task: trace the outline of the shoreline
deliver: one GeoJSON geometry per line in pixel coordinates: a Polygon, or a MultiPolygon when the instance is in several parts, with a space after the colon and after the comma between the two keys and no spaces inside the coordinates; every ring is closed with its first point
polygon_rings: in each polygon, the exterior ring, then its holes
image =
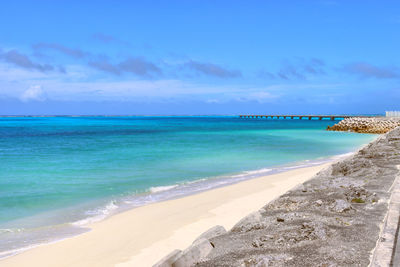
{"type": "Polygon", "coordinates": [[[113,266],[119,263],[119,267],[134,262],[140,266],[150,266],[172,250],[178,247],[182,249],[190,244],[194,238],[209,228],[217,224],[222,224],[225,228],[229,229],[239,220],[251,212],[257,210],[266,203],[281,195],[293,187],[309,179],[315,174],[332,163],[333,157],[330,162],[321,165],[309,167],[300,167],[295,169],[246,180],[182,197],[149,204],[115,214],[102,221],[87,225],[91,230],[85,233],[49,244],[43,244],[15,255],[0,260],[1,266],[20,266],[25,264],[47,266],[113,266]],[[142,233],[150,229],[158,229],[150,233],[142,233]],[[134,228],[139,229],[138,233],[129,232],[134,228]],[[241,203],[251,203],[251,208],[245,206],[241,203]],[[105,245],[103,240],[108,240],[105,245]],[[232,208],[235,212],[229,212],[232,208]]]}
{"type": "Polygon", "coordinates": [[[183,198],[212,190],[229,186],[246,181],[263,177],[274,175],[292,170],[300,169],[317,166],[343,159],[355,153],[353,152],[347,152],[347,153],[318,158],[310,160],[304,160],[288,163],[281,165],[268,167],[231,174],[222,175],[209,178],[203,178],[198,180],[177,184],[165,185],[163,186],[151,187],[149,192],[130,196],[119,199],[108,199],[105,204],[97,207],[92,207],[91,210],[96,210],[101,213],[92,216],[81,218],[70,222],[29,229],[31,230],[40,229],[44,235],[46,231],[53,231],[57,228],[53,234],[49,236],[47,241],[39,241],[28,244],[24,246],[0,252],[0,262],[11,257],[13,257],[30,250],[44,245],[57,243],[66,239],[73,238],[91,230],[91,225],[108,219],[118,214],[127,212],[133,209],[161,202],[183,198]]]}

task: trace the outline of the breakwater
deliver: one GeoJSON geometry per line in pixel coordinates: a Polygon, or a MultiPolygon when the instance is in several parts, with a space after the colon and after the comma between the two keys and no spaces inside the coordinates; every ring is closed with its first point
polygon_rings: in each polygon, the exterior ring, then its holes
{"type": "Polygon", "coordinates": [[[368,266],[372,258],[375,263],[376,257],[370,257],[375,254],[378,240],[383,240],[380,236],[382,226],[388,211],[388,204],[393,191],[393,185],[399,175],[400,153],[400,127],[380,137],[350,157],[334,164],[320,172],[316,176],[286,193],[257,211],[239,221],[229,232],[221,227],[214,227],[196,239],[190,247],[184,251],[176,250],[154,266],[347,266],[368,266]]]}
{"type": "Polygon", "coordinates": [[[327,129],[329,131],[348,131],[360,133],[364,133],[383,134],[388,132],[399,126],[400,126],[400,118],[385,118],[381,117],[377,118],[371,118],[355,117],[353,118],[347,118],[343,120],[332,126],[328,126],[327,129]]]}

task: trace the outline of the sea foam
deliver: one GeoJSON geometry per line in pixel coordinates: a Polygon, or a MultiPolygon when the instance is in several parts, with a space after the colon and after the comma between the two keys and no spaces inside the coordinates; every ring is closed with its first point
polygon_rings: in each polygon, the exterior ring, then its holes
{"type": "Polygon", "coordinates": [[[150,191],[151,193],[155,193],[169,190],[177,187],[179,185],[171,185],[169,186],[162,186],[150,187],[150,191]]]}

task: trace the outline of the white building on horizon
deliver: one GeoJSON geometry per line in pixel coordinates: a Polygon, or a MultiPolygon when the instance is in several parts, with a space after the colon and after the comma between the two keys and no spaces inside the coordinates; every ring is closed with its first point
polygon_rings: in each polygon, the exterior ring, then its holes
{"type": "Polygon", "coordinates": [[[386,117],[400,117],[400,111],[386,111],[386,117]]]}

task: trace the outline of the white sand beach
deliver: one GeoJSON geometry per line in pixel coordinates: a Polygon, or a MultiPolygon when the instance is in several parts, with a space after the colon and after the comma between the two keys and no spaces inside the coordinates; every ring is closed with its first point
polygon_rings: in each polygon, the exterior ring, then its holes
{"type": "Polygon", "coordinates": [[[177,199],[151,204],[130,210],[113,216],[105,220],[89,226],[92,230],[86,233],[54,243],[40,246],[0,261],[1,266],[109,266],[151,266],[168,253],[175,249],[185,249],[195,238],[208,229],[216,225],[222,225],[228,230],[242,218],[248,214],[261,208],[268,202],[279,196],[297,185],[309,179],[315,174],[331,164],[327,163],[322,165],[292,170],[250,180],[177,199]]]}

